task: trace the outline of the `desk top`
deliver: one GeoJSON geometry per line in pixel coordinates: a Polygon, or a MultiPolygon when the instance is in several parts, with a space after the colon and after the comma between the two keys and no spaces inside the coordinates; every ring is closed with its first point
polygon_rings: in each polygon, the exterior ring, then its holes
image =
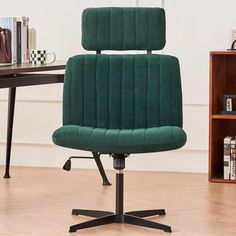
{"type": "Polygon", "coordinates": [[[17,64],[5,66],[0,66],[0,75],[4,75],[15,74],[33,72],[40,72],[47,71],[60,70],[65,69],[66,62],[64,61],[57,61],[53,63],[45,65],[33,65],[28,63],[22,64],[17,64]]]}

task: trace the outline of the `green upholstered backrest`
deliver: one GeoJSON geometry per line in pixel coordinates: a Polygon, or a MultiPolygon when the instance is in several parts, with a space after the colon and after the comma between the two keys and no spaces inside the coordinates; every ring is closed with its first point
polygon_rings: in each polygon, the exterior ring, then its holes
{"type": "Polygon", "coordinates": [[[64,87],[63,110],[63,121],[64,125],[70,124],[104,128],[121,129],[128,129],[166,126],[170,125],[182,127],[182,100],[181,85],[179,63],[177,58],[171,56],[151,54],[140,55],[101,55],[80,55],[69,58],[66,68],[64,87]]]}
{"type": "Polygon", "coordinates": [[[164,48],[166,40],[165,39],[165,11],[161,8],[127,8],[109,7],[107,8],[88,8],[83,11],[82,20],[82,45],[87,50],[159,50],[164,48]]]}

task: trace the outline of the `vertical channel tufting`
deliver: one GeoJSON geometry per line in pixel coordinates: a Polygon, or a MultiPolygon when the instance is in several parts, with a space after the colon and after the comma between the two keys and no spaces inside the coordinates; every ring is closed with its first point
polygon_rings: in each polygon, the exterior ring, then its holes
{"type": "Polygon", "coordinates": [[[146,96],[147,94],[146,101],[146,105],[147,103],[146,108],[146,127],[149,127],[150,121],[150,117],[151,113],[150,113],[151,111],[149,110],[150,104],[149,105],[150,97],[150,91],[149,87],[150,81],[150,68],[149,59],[151,55],[147,55],[147,63],[148,61],[147,65],[148,63],[147,70],[147,87],[146,92],[147,90],[146,96]]]}
{"type": "Polygon", "coordinates": [[[135,62],[135,71],[134,86],[134,113],[135,111],[134,116],[134,129],[137,128],[138,124],[137,119],[138,121],[137,116],[137,112],[138,114],[137,109],[138,111],[137,106],[138,108],[137,99],[137,92],[138,94],[137,86],[138,82],[137,84],[138,72],[138,57],[136,57],[135,62]]]}
{"type": "Polygon", "coordinates": [[[161,57],[158,58],[157,66],[159,62],[159,66],[155,67],[159,69],[159,73],[157,72],[156,71],[156,75],[159,76],[157,84],[158,84],[157,93],[157,103],[158,107],[157,110],[158,116],[157,114],[158,120],[157,118],[157,123],[153,123],[158,127],[161,125],[160,120],[160,112],[161,114],[160,105],[160,94],[161,86],[160,88],[161,72],[161,57]]]}
{"type": "Polygon", "coordinates": [[[134,69],[133,67],[134,71],[133,86],[133,104],[134,102],[133,111],[133,127],[131,128],[135,129],[136,127],[136,121],[135,117],[136,111],[136,101],[135,97],[136,91],[135,92],[136,84],[135,82],[136,78],[136,58],[137,58],[135,55],[134,60],[134,69]]]}
{"type": "Polygon", "coordinates": [[[148,17],[148,12],[149,12],[146,8],[145,11],[145,22],[144,29],[145,27],[145,32],[142,33],[145,35],[144,45],[145,43],[147,45],[147,49],[150,49],[149,42],[148,43],[149,37],[149,31],[148,30],[149,26],[148,17]]]}
{"type": "Polygon", "coordinates": [[[106,95],[107,99],[107,116],[106,127],[110,128],[110,118],[109,103],[109,97],[110,81],[110,57],[111,59],[110,55],[108,58],[108,62],[107,77],[107,97],[106,95]]]}
{"type": "Polygon", "coordinates": [[[152,48],[150,42],[151,41],[150,38],[150,32],[149,34],[150,30],[149,27],[150,29],[150,20],[149,22],[150,11],[147,10],[147,14],[146,12],[147,18],[147,22],[146,20],[147,24],[146,22],[147,26],[146,25],[147,29],[147,33],[148,32],[146,36],[147,36],[147,40],[146,43],[148,50],[151,50],[152,48]]]}
{"type": "Polygon", "coordinates": [[[109,8],[109,30],[108,28],[109,34],[109,47],[107,48],[111,48],[111,8],[109,8]]]}
{"type": "Polygon", "coordinates": [[[149,55],[145,55],[145,62],[144,60],[145,70],[144,68],[145,77],[143,78],[142,85],[141,85],[143,88],[143,95],[141,96],[143,96],[142,100],[143,98],[142,116],[142,120],[140,126],[140,128],[146,127],[146,123],[147,113],[146,115],[147,110],[146,106],[147,104],[147,100],[146,102],[147,96],[146,86],[147,82],[147,56],[149,55]]]}
{"type": "Polygon", "coordinates": [[[97,120],[97,127],[102,128],[107,128],[108,126],[109,121],[108,98],[109,78],[109,62],[110,56],[108,55],[98,55],[97,68],[97,97],[98,103],[97,101],[98,106],[97,108],[98,110],[97,115],[98,113],[97,120]]]}
{"type": "Polygon", "coordinates": [[[138,8],[137,11],[137,39],[137,48],[140,49],[149,49],[147,43],[147,39],[149,32],[147,30],[147,13],[147,9],[145,8],[142,9],[138,8]],[[145,47],[142,46],[145,45],[145,47]]]}
{"type": "Polygon", "coordinates": [[[134,98],[133,100],[134,94],[133,86],[134,70],[134,66],[135,56],[133,55],[127,55],[125,59],[125,63],[123,63],[123,80],[122,87],[122,109],[123,119],[122,117],[123,128],[125,128],[125,129],[133,127],[134,122],[133,121],[133,116],[134,98]]]}
{"type": "Polygon", "coordinates": [[[109,116],[108,121],[108,128],[111,129],[111,114],[110,116],[111,108],[110,110],[111,104],[111,98],[112,94],[111,91],[112,93],[111,80],[111,57],[109,57],[109,70],[108,74],[109,72],[108,77],[109,84],[108,87],[108,118],[109,116]]]}
{"type": "Polygon", "coordinates": [[[86,125],[86,121],[85,123],[86,117],[85,118],[86,113],[85,98],[85,92],[86,94],[85,89],[85,85],[86,71],[86,61],[87,57],[84,57],[84,66],[83,81],[83,125],[87,126],[86,125]]]}
{"type": "Polygon", "coordinates": [[[122,40],[121,38],[122,44],[122,48],[125,49],[125,43],[124,45],[125,40],[124,25],[124,8],[123,7],[121,13],[122,11],[122,17],[121,15],[122,21],[122,40]]]}
{"type": "Polygon", "coordinates": [[[86,63],[85,67],[86,75],[85,82],[84,80],[85,86],[84,85],[85,91],[84,98],[85,100],[85,118],[86,126],[92,127],[96,127],[96,96],[95,92],[96,88],[95,82],[96,70],[96,55],[87,55],[86,63]]]}
{"type": "Polygon", "coordinates": [[[136,65],[136,75],[135,88],[136,92],[135,97],[136,107],[135,119],[136,117],[135,126],[137,128],[141,128],[145,127],[146,121],[146,90],[147,70],[147,55],[143,55],[141,56],[137,56],[136,65]]]}
{"type": "Polygon", "coordinates": [[[98,115],[98,96],[97,98],[98,94],[98,90],[97,92],[98,88],[97,89],[98,85],[97,87],[98,82],[97,84],[98,72],[98,54],[94,55],[96,56],[95,59],[96,57],[95,62],[95,82],[94,80],[95,86],[95,118],[94,116],[95,122],[93,123],[97,125],[94,127],[98,127],[99,118],[98,115]]]}
{"type": "Polygon", "coordinates": [[[120,92],[120,96],[121,112],[120,116],[121,118],[121,129],[125,128],[122,126],[124,125],[123,122],[123,94],[122,92],[123,84],[124,68],[124,55],[122,55],[121,58],[122,58],[121,73],[121,81],[120,92]]]}
{"type": "Polygon", "coordinates": [[[125,115],[126,109],[125,111],[126,104],[124,103],[128,102],[126,100],[126,93],[125,89],[126,83],[125,85],[126,76],[128,71],[126,71],[127,65],[128,65],[127,60],[129,58],[126,58],[126,60],[123,60],[124,56],[123,54],[122,59],[122,71],[121,88],[120,92],[121,94],[121,113],[122,125],[122,129],[125,129],[126,121],[126,113],[125,115]]]}
{"type": "MultiPolygon", "coordinates": [[[[81,66],[82,70],[82,74],[78,75],[81,77],[79,79],[81,83],[81,96],[80,94],[81,103],[80,112],[81,110],[80,119],[82,119],[78,121],[78,124],[80,124],[84,125],[84,80],[85,74],[84,76],[85,72],[85,57],[83,57],[82,60],[82,64],[81,66]],[[80,122],[82,123],[79,123],[80,122]]],[[[74,107],[70,108],[73,109],[74,109],[74,107]]],[[[77,75],[74,76],[77,77],[77,75]]]]}
{"type": "MultiPolygon", "coordinates": [[[[171,81],[169,82],[171,83],[170,88],[171,86],[170,90],[171,98],[170,97],[171,101],[170,99],[171,106],[170,104],[171,110],[171,114],[170,121],[172,125],[174,122],[173,123],[174,119],[173,121],[174,117],[174,108],[175,104],[173,104],[174,98],[173,100],[174,96],[173,97],[174,93],[174,90],[173,85],[174,87],[174,82],[172,73],[173,69],[173,64],[172,66],[169,62],[170,78],[171,81]]],[[[176,77],[175,79],[177,79],[176,77]]]]}
{"type": "Polygon", "coordinates": [[[134,24],[133,22],[134,26],[133,25],[134,29],[134,42],[135,48],[137,48],[137,44],[136,40],[137,42],[136,37],[137,37],[136,34],[137,29],[136,28],[136,13],[137,9],[135,9],[133,15],[134,20],[133,18],[133,20],[134,24]]]}
{"type": "Polygon", "coordinates": [[[168,56],[164,56],[166,57],[162,57],[162,70],[161,89],[161,126],[164,126],[170,124],[171,119],[170,115],[171,116],[171,93],[170,95],[171,89],[171,74],[170,72],[171,68],[171,64],[168,56]]]}
{"type": "Polygon", "coordinates": [[[71,110],[72,105],[71,102],[72,102],[71,91],[71,87],[72,81],[71,81],[73,77],[73,72],[71,70],[72,65],[71,67],[70,65],[70,74],[67,76],[70,76],[69,81],[69,85],[70,91],[68,91],[69,95],[68,94],[69,100],[69,109],[70,109],[68,113],[69,114],[69,118],[68,121],[71,122],[71,118],[72,116],[71,112],[72,108],[71,110]]]}
{"type": "Polygon", "coordinates": [[[130,9],[132,10],[128,11],[123,10],[124,24],[124,43],[123,48],[124,50],[128,50],[129,48],[134,47],[135,43],[135,9],[130,9]]]}
{"type": "Polygon", "coordinates": [[[139,21],[139,10],[137,7],[136,12],[136,47],[139,48],[140,46],[140,41],[139,38],[140,40],[139,30],[140,26],[139,21]]]}
{"type": "Polygon", "coordinates": [[[110,120],[110,128],[113,129],[120,128],[121,126],[121,83],[122,77],[121,79],[122,73],[122,56],[120,55],[113,55],[115,56],[110,56],[110,76],[111,74],[110,81],[110,92],[109,90],[110,96],[110,116],[109,114],[110,120]]]}
{"type": "Polygon", "coordinates": [[[147,127],[148,119],[148,89],[149,73],[149,56],[147,53],[146,58],[146,74],[147,72],[145,83],[145,101],[146,99],[145,103],[146,107],[145,108],[145,122],[144,127],[147,127]]]}
{"type": "MultiPolygon", "coordinates": [[[[166,117],[167,119],[166,124],[172,124],[172,120],[173,116],[172,118],[173,112],[172,114],[173,108],[173,107],[171,103],[173,98],[172,87],[173,83],[172,78],[172,66],[173,66],[171,61],[170,60],[166,60],[166,61],[167,66],[165,67],[169,69],[167,70],[166,70],[168,74],[167,79],[168,77],[168,80],[169,88],[165,90],[167,91],[166,93],[170,94],[170,101],[165,103],[168,108],[168,110],[166,112],[166,117]],[[170,114],[172,115],[169,115],[170,114]]],[[[177,79],[176,77],[175,79],[177,79]]]]}
{"type": "Polygon", "coordinates": [[[82,99],[83,103],[82,108],[83,113],[82,114],[82,124],[85,125],[85,116],[84,118],[85,112],[85,106],[84,95],[85,91],[84,91],[84,87],[85,81],[84,83],[85,79],[85,65],[86,57],[82,58],[84,59],[83,62],[83,71],[82,82],[83,90],[82,88],[83,93],[80,95],[82,95],[82,99]]]}
{"type": "Polygon", "coordinates": [[[137,66],[138,68],[137,63],[137,57],[135,57],[135,65],[134,63],[135,68],[135,72],[134,85],[134,128],[133,126],[134,130],[137,126],[137,116],[136,118],[137,108],[136,99],[137,91],[136,86],[137,88],[137,83],[136,81],[138,72],[137,71],[137,66]]]}
{"type": "Polygon", "coordinates": [[[66,67],[69,69],[65,71],[65,76],[63,92],[63,125],[65,125],[70,124],[71,120],[71,92],[70,92],[72,76],[72,64],[71,60],[68,60],[66,67]]]}
{"type": "MultiPolygon", "coordinates": [[[[147,11],[147,32],[152,32],[151,31],[152,23],[152,21],[150,21],[151,16],[151,12],[149,11],[147,11]]],[[[151,34],[149,33],[147,35],[147,45],[149,50],[152,50],[151,39],[152,41],[151,37],[151,34]]]]}
{"type": "Polygon", "coordinates": [[[138,26],[136,25],[138,24],[137,21],[137,7],[135,10],[135,48],[138,48],[137,39],[138,36],[137,31],[138,26]]]}
{"type": "Polygon", "coordinates": [[[69,91],[67,90],[70,94],[70,114],[71,112],[70,119],[72,124],[79,124],[81,123],[83,119],[82,118],[83,113],[82,113],[81,109],[83,106],[83,104],[81,98],[81,94],[83,94],[82,80],[81,77],[82,77],[84,72],[83,71],[84,58],[83,57],[79,57],[75,59],[77,60],[71,63],[71,68],[70,89],[69,91]],[[72,82],[77,79],[77,83],[72,82]],[[80,66],[77,65],[79,64],[80,66]]]}
{"type": "Polygon", "coordinates": [[[98,11],[97,22],[98,20],[97,27],[97,39],[98,43],[97,48],[99,48],[101,51],[105,46],[105,48],[110,47],[110,41],[109,43],[110,37],[110,21],[109,23],[110,15],[110,9],[108,8],[104,10],[99,9],[98,11]]]}
{"type": "Polygon", "coordinates": [[[122,8],[115,8],[117,9],[112,8],[111,13],[111,44],[112,44],[111,48],[114,50],[119,50],[121,47],[122,49],[123,34],[122,21],[123,23],[122,12],[122,8]]]}
{"type": "Polygon", "coordinates": [[[96,12],[96,32],[95,34],[96,44],[99,49],[98,36],[98,26],[100,22],[98,20],[98,13],[99,9],[97,9],[96,12]]]}
{"type": "Polygon", "coordinates": [[[72,101],[71,90],[73,77],[72,62],[70,61],[68,61],[67,66],[69,69],[66,71],[65,76],[64,86],[63,95],[63,110],[65,110],[65,112],[63,112],[63,124],[66,125],[71,123],[72,121],[72,108],[71,110],[72,105],[72,101]]]}
{"type": "Polygon", "coordinates": [[[147,101],[148,108],[147,109],[147,117],[148,115],[147,127],[157,127],[160,125],[159,124],[160,104],[159,106],[160,98],[160,57],[155,55],[148,55],[148,75],[147,84],[148,82],[147,88],[148,92],[147,101]]]}
{"type": "Polygon", "coordinates": [[[162,100],[161,98],[161,94],[162,86],[161,88],[162,73],[162,57],[160,57],[159,64],[159,69],[160,67],[159,72],[159,95],[158,93],[159,99],[159,124],[161,127],[162,123],[162,119],[161,114],[162,116],[161,104],[162,100]]]}

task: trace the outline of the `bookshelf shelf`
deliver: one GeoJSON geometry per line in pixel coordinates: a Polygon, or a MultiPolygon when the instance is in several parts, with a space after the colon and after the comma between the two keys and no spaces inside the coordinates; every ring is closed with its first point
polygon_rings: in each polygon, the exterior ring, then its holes
{"type": "Polygon", "coordinates": [[[236,121],[236,115],[210,115],[210,118],[213,119],[233,119],[234,120],[235,119],[236,121]]]}
{"type": "Polygon", "coordinates": [[[210,53],[210,94],[209,129],[209,173],[208,177],[210,182],[221,183],[236,183],[236,180],[224,180],[223,175],[223,158],[224,146],[223,148],[224,139],[227,135],[236,136],[236,115],[221,115],[221,111],[223,111],[223,96],[226,94],[236,94],[236,52],[230,51],[216,51],[210,53]]]}
{"type": "Polygon", "coordinates": [[[236,183],[236,180],[226,180],[222,178],[224,177],[215,177],[217,178],[213,178],[212,177],[211,182],[218,183],[236,183]]]}

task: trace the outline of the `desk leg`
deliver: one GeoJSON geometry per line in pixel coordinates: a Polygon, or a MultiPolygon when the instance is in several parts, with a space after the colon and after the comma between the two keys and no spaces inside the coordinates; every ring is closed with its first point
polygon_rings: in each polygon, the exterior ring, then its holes
{"type": "Polygon", "coordinates": [[[13,126],[14,116],[15,100],[16,88],[9,88],[8,106],[8,117],[7,130],[7,134],[6,151],[6,161],[4,178],[10,178],[10,160],[11,152],[12,136],[13,126]]]}

